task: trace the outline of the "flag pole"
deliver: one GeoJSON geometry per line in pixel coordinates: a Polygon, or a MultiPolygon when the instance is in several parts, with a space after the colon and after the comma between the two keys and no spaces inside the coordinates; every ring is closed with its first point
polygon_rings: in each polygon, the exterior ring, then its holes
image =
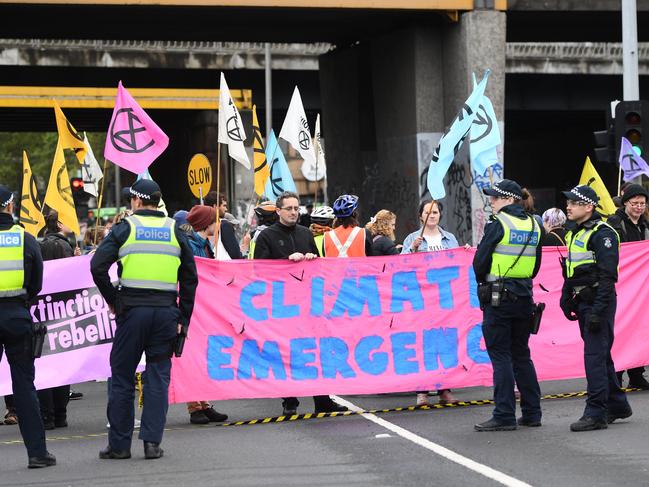
{"type": "MultiPolygon", "coordinates": [[[[95,233],[93,243],[95,247],[97,243],[98,233],[98,227],[99,227],[98,223],[100,220],[100,210],[102,206],[103,197],[104,191],[104,185],[106,177],[107,161],[106,157],[104,160],[103,173],[101,187],[99,196],[97,212],[97,216],[95,224],[95,233]]],[[[119,209],[119,200],[116,205],[119,209]]]]}
{"type": "Polygon", "coordinates": [[[619,168],[618,178],[617,191],[617,196],[620,196],[621,190],[622,171],[622,166],[620,163],[619,168]]]}
{"type": "Polygon", "coordinates": [[[220,222],[219,207],[221,202],[219,197],[220,193],[220,180],[221,158],[221,143],[217,141],[217,180],[216,184],[217,200],[216,218],[215,235],[214,254],[216,259],[218,251],[218,245],[220,230],[220,222]]]}

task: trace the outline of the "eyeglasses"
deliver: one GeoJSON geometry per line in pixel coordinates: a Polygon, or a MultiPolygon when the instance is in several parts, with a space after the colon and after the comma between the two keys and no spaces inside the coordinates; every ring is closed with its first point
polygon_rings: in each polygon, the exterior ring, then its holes
{"type": "Polygon", "coordinates": [[[647,204],[643,202],[628,202],[629,206],[637,208],[643,208],[647,206],[647,204]]]}
{"type": "Polygon", "coordinates": [[[290,212],[292,211],[299,212],[299,206],[293,206],[291,207],[284,207],[280,208],[280,210],[284,210],[290,212]]]}
{"type": "Polygon", "coordinates": [[[585,206],[591,204],[586,202],[580,201],[568,200],[567,202],[567,206],[571,207],[578,206],[585,206]]]}

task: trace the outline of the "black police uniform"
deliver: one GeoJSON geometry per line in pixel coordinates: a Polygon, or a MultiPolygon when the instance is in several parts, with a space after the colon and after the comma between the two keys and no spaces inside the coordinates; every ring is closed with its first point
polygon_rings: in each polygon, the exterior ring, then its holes
{"type": "MultiPolygon", "coordinates": [[[[504,278],[504,295],[499,306],[493,307],[488,303],[482,304],[483,310],[482,332],[493,369],[494,397],[495,406],[492,419],[475,427],[479,431],[491,431],[505,429],[516,429],[516,401],[514,389],[515,383],[520,391],[522,416],[518,424],[529,426],[540,426],[541,422],[540,389],[534,365],[531,359],[529,345],[531,319],[534,307],[532,297],[532,279],[504,278]]],[[[504,235],[504,230],[493,214],[485,228],[485,232],[474,257],[473,266],[477,281],[482,287],[487,281],[487,276],[490,272],[494,250],[504,235]]],[[[485,191],[486,195],[498,187],[510,194],[492,194],[501,196],[522,195],[520,186],[513,181],[503,180],[485,191]]],[[[519,204],[512,204],[502,208],[500,211],[519,218],[531,218],[519,204]]],[[[541,234],[536,246],[535,264],[532,277],[536,276],[540,268],[542,248],[540,244],[541,234]]]]}
{"type": "MultiPolygon", "coordinates": [[[[41,289],[43,276],[43,263],[38,243],[32,235],[24,233],[24,287],[27,295],[0,298],[0,360],[5,350],[9,364],[12,379],[13,397],[19,421],[19,426],[28,454],[30,467],[43,467],[55,464],[55,459],[47,450],[43,423],[41,417],[37,395],[34,385],[35,371],[32,348],[33,325],[27,304],[37,296],[41,289]]],[[[9,230],[14,224],[12,215],[0,212],[0,230],[9,230]]],[[[0,201],[7,198],[3,187],[0,191],[0,201]]]]}
{"type": "MultiPolygon", "coordinates": [[[[196,286],[198,282],[194,256],[183,232],[175,226],[174,232],[181,249],[180,262],[178,273],[179,293],[167,291],[121,287],[117,288],[112,285],[108,272],[112,264],[118,260],[119,249],[129,237],[131,229],[128,222],[124,221],[114,226],[98,248],[91,262],[91,269],[94,281],[107,303],[115,309],[117,326],[110,358],[112,375],[107,410],[110,425],[109,436],[109,447],[100,453],[101,458],[129,458],[134,424],[134,408],[135,372],[143,351],[146,355],[146,365],[144,385],[144,401],[139,438],[146,443],[160,444],[162,438],[168,407],[168,391],[173,343],[177,335],[177,323],[188,327],[193,309],[196,286]]],[[[144,209],[136,211],[134,215],[164,217],[164,213],[154,210],[144,209]]],[[[138,187],[142,180],[135,183],[132,188],[143,194],[146,188],[138,187]]],[[[118,275],[121,275],[121,265],[118,261],[118,275]]]]}
{"type": "MultiPolygon", "coordinates": [[[[595,429],[605,429],[613,420],[629,417],[632,413],[626,395],[620,388],[611,354],[614,338],[614,323],[617,301],[615,287],[618,277],[619,250],[618,245],[618,236],[614,230],[607,225],[600,225],[588,239],[587,249],[594,253],[595,264],[584,264],[575,268],[574,275],[568,278],[564,271],[564,282],[560,305],[566,317],[572,321],[578,320],[581,336],[584,342],[584,360],[587,383],[587,396],[585,409],[582,418],[571,426],[572,431],[581,431],[595,429]]],[[[586,186],[580,186],[569,192],[563,192],[570,200],[585,201],[576,195],[583,193],[589,201],[598,201],[597,195],[594,190],[586,186]]],[[[572,231],[573,238],[583,228],[595,228],[602,216],[595,211],[590,219],[578,225],[573,222],[568,222],[568,230],[572,231]]]]}

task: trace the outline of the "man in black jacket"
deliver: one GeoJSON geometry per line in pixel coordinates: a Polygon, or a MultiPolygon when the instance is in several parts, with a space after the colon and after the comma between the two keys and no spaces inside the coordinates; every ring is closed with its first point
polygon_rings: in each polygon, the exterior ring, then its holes
{"type": "MultiPolygon", "coordinates": [[[[282,192],[276,202],[276,211],[280,220],[264,230],[258,235],[254,251],[254,259],[287,259],[294,262],[299,262],[305,260],[312,260],[318,257],[318,249],[310,229],[297,224],[299,217],[299,196],[292,192],[282,192]]],[[[330,397],[326,396],[314,396],[315,412],[338,412],[347,411],[346,407],[336,404],[330,397]]],[[[283,416],[295,415],[299,404],[298,398],[293,397],[283,399],[283,416]]]]}
{"type": "Polygon", "coordinates": [[[183,232],[178,229],[174,220],[166,217],[157,208],[162,195],[155,181],[141,179],[130,187],[132,215],[113,227],[109,235],[101,242],[90,264],[93,280],[116,317],[117,326],[110,357],[112,379],[107,411],[110,425],[108,446],[98,454],[101,459],[129,459],[134,422],[134,377],[142,352],[146,353],[146,378],[144,386],[144,404],[139,438],[144,442],[145,459],[161,458],[164,452],[160,447],[166,419],[173,343],[177,336],[185,334],[191,318],[198,279],[193,253],[183,232]],[[118,262],[119,285],[114,288],[108,270],[114,262],[118,262]]]}
{"type": "MultiPolygon", "coordinates": [[[[620,238],[620,242],[631,242],[649,240],[649,224],[644,215],[649,197],[647,192],[640,184],[630,184],[624,190],[621,200],[623,207],[618,209],[615,214],[608,219],[607,223],[613,227],[617,232],[620,238]]],[[[629,378],[629,382],[628,387],[649,390],[649,383],[643,375],[644,371],[644,367],[638,367],[627,371],[629,378]]],[[[619,371],[617,374],[620,385],[622,385],[622,378],[624,371],[619,371]]]]}
{"type": "MultiPolygon", "coordinates": [[[[40,243],[41,251],[44,261],[73,257],[80,254],[79,247],[73,248],[67,236],[73,232],[58,220],[58,212],[53,210],[47,215],[45,236],[40,243]]],[[[67,427],[67,407],[70,396],[70,384],[38,391],[41,412],[45,430],[67,427]]]]}
{"type": "Polygon", "coordinates": [[[15,405],[19,419],[19,426],[29,457],[29,468],[49,467],[56,464],[56,458],[47,451],[44,430],[34,383],[35,371],[32,350],[33,322],[29,312],[29,304],[38,294],[42,288],[43,272],[43,263],[39,247],[35,239],[14,223],[13,215],[14,205],[14,195],[4,186],[0,185],[0,265],[0,301],[0,360],[5,350],[10,366],[15,405]]]}

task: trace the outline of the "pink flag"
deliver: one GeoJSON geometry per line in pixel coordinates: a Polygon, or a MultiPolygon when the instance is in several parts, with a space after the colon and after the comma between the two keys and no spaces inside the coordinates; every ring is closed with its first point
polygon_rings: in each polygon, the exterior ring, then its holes
{"type": "Polygon", "coordinates": [[[119,166],[136,174],[144,172],[150,165],[168,146],[169,138],[155,123],[137,103],[124,87],[120,80],[114,109],[107,135],[104,153],[104,157],[119,166]]]}

